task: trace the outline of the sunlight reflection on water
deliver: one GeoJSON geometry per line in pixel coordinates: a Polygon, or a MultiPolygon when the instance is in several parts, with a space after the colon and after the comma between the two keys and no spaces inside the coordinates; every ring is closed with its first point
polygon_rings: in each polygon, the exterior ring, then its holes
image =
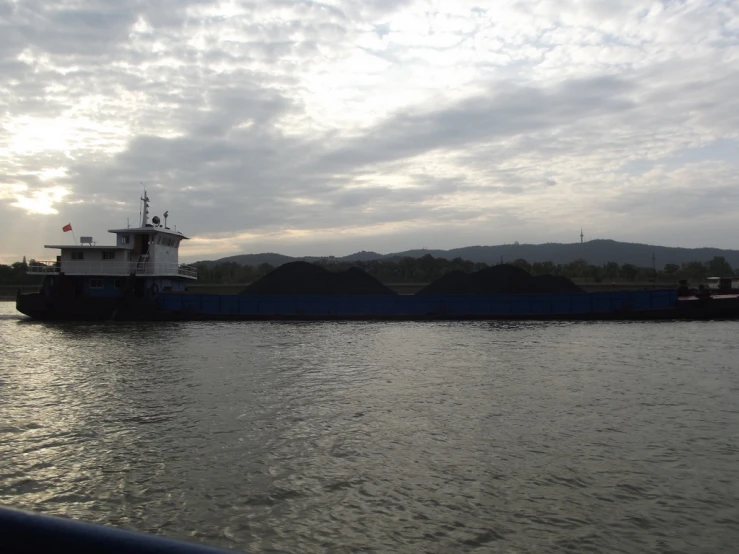
{"type": "Polygon", "coordinates": [[[304,323],[55,324],[32,322],[14,314],[12,302],[0,305],[0,503],[251,551],[473,551],[658,550],[700,552],[731,551],[738,542],[739,426],[736,323],[304,323]]]}

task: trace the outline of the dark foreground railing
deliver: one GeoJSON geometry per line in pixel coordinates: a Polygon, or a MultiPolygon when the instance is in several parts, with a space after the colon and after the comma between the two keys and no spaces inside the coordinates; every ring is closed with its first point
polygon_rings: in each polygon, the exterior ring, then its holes
{"type": "Polygon", "coordinates": [[[58,553],[155,554],[233,554],[234,551],[220,549],[134,532],[62,518],[36,514],[0,507],[0,550],[3,554],[58,553]]]}

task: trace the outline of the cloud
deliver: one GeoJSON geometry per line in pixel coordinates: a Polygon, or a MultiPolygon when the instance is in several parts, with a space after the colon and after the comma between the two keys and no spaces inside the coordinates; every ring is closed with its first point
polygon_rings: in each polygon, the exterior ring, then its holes
{"type": "Polygon", "coordinates": [[[380,247],[453,246],[502,240],[568,240],[571,228],[597,221],[601,237],[712,243],[720,246],[739,229],[726,215],[737,208],[733,176],[739,118],[739,6],[729,2],[563,2],[559,0],[500,1],[487,8],[465,1],[433,6],[421,1],[258,2],[206,0],[46,1],[0,2],[0,166],[3,172],[0,252],[37,254],[36,234],[23,233],[27,220],[61,217],[86,222],[94,236],[103,236],[111,219],[137,218],[136,202],[144,182],[156,211],[168,209],[182,230],[194,235],[193,257],[199,244],[225,252],[309,248],[312,237],[331,253],[380,247]]]}
{"type": "Polygon", "coordinates": [[[511,140],[518,137],[566,125],[578,118],[592,119],[600,114],[615,115],[635,107],[633,103],[623,96],[631,85],[613,78],[597,78],[590,80],[577,80],[549,88],[518,87],[507,83],[497,83],[482,93],[441,109],[426,110],[418,113],[402,113],[387,119],[364,136],[358,137],[347,147],[333,151],[322,163],[331,162],[347,166],[354,166],[410,158],[437,150],[460,150],[471,144],[488,144],[502,139],[511,140]]]}
{"type": "Polygon", "coordinates": [[[62,187],[51,187],[46,189],[34,190],[28,195],[20,193],[16,193],[16,201],[10,205],[24,210],[29,214],[58,214],[58,210],[54,208],[54,205],[60,203],[67,194],[67,190],[62,187]]]}

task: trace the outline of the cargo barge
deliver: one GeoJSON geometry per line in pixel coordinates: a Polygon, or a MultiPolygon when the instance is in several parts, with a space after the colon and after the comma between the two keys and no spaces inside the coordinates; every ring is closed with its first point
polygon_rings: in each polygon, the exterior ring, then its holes
{"type": "Polygon", "coordinates": [[[545,292],[534,294],[436,294],[399,295],[387,290],[375,290],[365,282],[354,293],[330,294],[331,282],[324,283],[310,294],[266,293],[258,287],[244,294],[187,294],[187,285],[197,280],[197,269],[178,262],[179,244],[188,237],[167,226],[167,211],[163,221],[155,215],[149,222],[149,199],[145,192],[142,198],[142,218],[139,226],[109,230],[116,236],[115,246],[99,246],[89,237],[83,237],[78,245],[45,245],[62,251],[54,261],[31,263],[29,273],[44,276],[40,291],[32,293],[18,293],[16,300],[17,310],[37,320],[106,320],[129,321],[236,320],[271,321],[360,320],[420,321],[505,320],[632,320],[723,319],[739,317],[739,297],[732,295],[719,297],[679,298],[676,289],[580,293],[545,292]]]}

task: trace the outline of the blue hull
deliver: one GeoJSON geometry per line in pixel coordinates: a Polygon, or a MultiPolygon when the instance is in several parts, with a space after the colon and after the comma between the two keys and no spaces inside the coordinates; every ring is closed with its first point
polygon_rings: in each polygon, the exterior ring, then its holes
{"type": "Polygon", "coordinates": [[[443,321],[478,320],[635,320],[739,318],[739,299],[709,299],[698,301],[680,301],[675,290],[654,290],[572,294],[512,295],[456,295],[442,296],[420,295],[347,296],[339,295],[223,295],[160,293],[151,298],[127,298],[52,297],[41,294],[18,295],[16,306],[19,311],[36,319],[57,320],[141,320],[164,321],[197,320],[341,320],[443,321]]]}
{"type": "Polygon", "coordinates": [[[376,296],[310,295],[203,295],[161,294],[157,300],[160,315],[182,316],[263,318],[348,319],[453,319],[522,318],[593,314],[610,314],[674,308],[677,304],[677,292],[670,290],[657,291],[635,291],[580,294],[508,295],[454,295],[442,296],[420,295],[376,296]]]}

